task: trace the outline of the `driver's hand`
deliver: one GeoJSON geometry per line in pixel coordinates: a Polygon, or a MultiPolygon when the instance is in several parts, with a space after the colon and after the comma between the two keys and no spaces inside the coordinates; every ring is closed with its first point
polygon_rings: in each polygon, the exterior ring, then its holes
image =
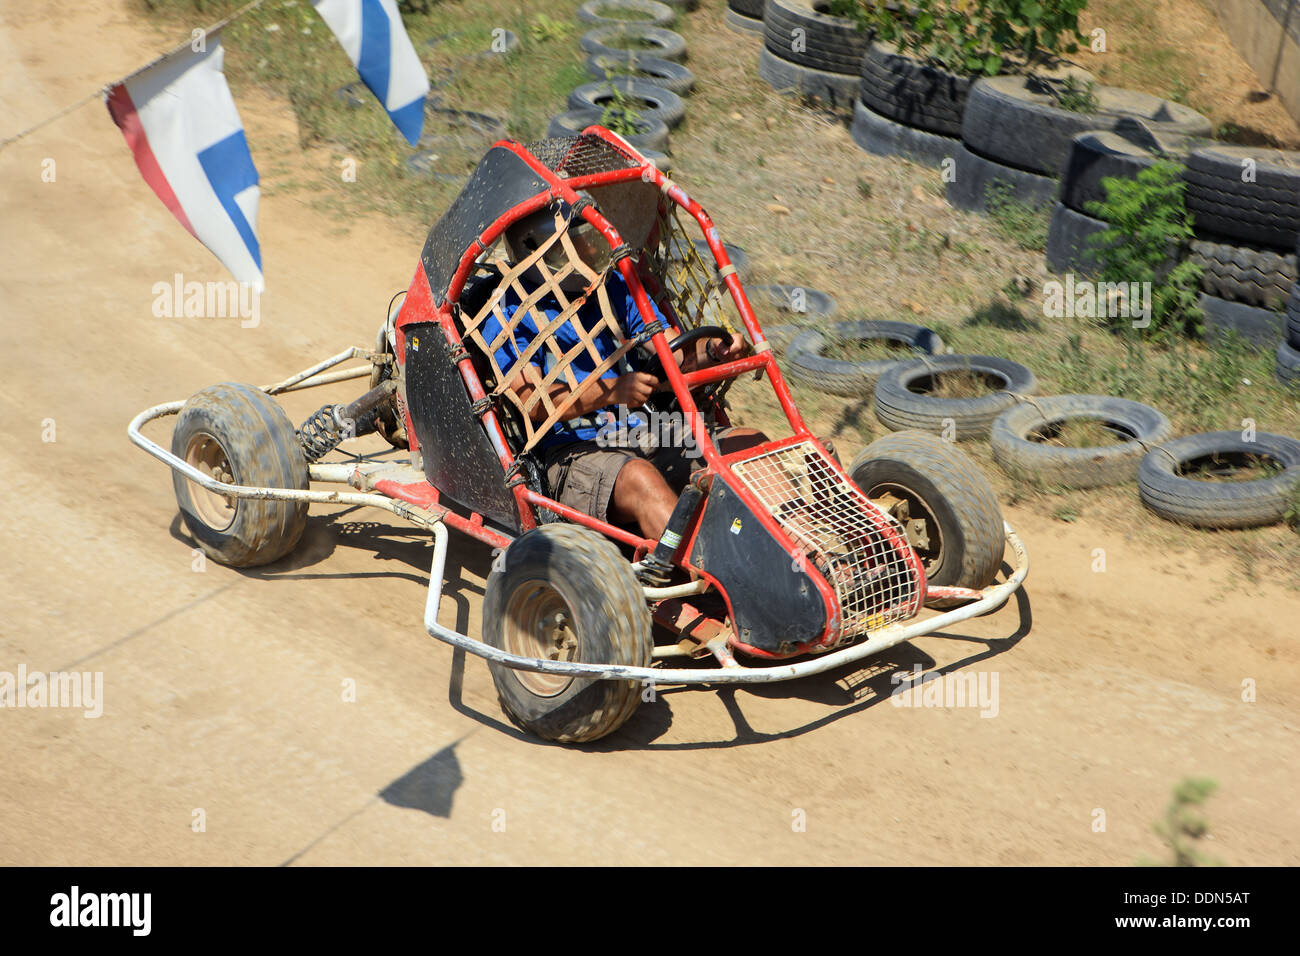
{"type": "Polygon", "coordinates": [[[630,408],[641,407],[651,396],[660,381],[655,376],[644,372],[631,372],[620,375],[615,381],[610,397],[613,404],[624,405],[630,408]]]}
{"type": "Polygon", "coordinates": [[[706,353],[710,365],[718,365],[745,357],[752,352],[752,348],[741,332],[735,332],[725,343],[715,339],[709,343],[706,353]]]}

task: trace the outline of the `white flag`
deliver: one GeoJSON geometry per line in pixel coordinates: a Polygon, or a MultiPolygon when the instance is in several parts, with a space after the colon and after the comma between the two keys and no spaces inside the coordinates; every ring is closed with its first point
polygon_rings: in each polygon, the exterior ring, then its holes
{"type": "Polygon", "coordinates": [[[407,34],[394,0],[313,0],[313,6],[335,34],[367,87],[373,92],[408,142],[415,146],[422,132],[425,98],[430,88],[423,66],[407,34]]]}
{"type": "Polygon", "coordinates": [[[261,293],[263,286],[260,250],[256,232],[259,197],[258,176],[251,157],[242,124],[223,74],[224,53],[219,37],[208,34],[205,53],[186,48],[166,56],[111,88],[106,103],[114,121],[122,131],[146,182],[185,227],[221,260],[235,277],[261,293]]]}

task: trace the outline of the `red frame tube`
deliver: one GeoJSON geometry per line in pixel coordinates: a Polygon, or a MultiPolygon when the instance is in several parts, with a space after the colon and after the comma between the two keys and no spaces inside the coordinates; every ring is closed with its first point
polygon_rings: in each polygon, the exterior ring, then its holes
{"type": "MultiPolygon", "coordinates": [[[[664,332],[656,333],[650,341],[710,471],[728,484],[775,539],[791,550],[795,544],[728,465],[730,461],[746,459],[793,444],[810,441],[848,480],[842,468],[805,426],[737,275],[732,271],[723,279],[757,353],[720,366],[684,373],[676,363],[664,332]],[[777,440],[725,457],[718,451],[690,392],[695,388],[752,371],[760,371],[767,377],[793,433],[790,438],[777,440]]],[[[489,224],[469,248],[447,288],[446,303],[435,307],[428,281],[420,265],[395,325],[399,362],[405,354],[405,327],[418,322],[437,321],[451,345],[463,344],[452,311],[479,255],[494,244],[510,223],[558,199],[576,204],[579,189],[640,179],[654,182],[668,199],[685,209],[696,220],[720,270],[731,264],[713,221],[699,204],[645,159],[636,167],[563,180],[516,142],[504,139],[493,146],[511,150],[550,186],[549,190],[522,202],[489,224]]],[[[520,484],[512,488],[523,530],[537,526],[531,508],[539,506],[636,549],[639,554],[653,548],[655,543],[541,495],[520,484]]],[[[796,649],[795,653],[829,649],[840,641],[839,605],[833,587],[815,568],[807,569],[827,608],[827,622],[821,635],[796,649]]],[[[883,517],[870,511],[877,531],[902,555],[919,582],[911,613],[915,614],[924,602],[926,587],[924,569],[914,551],[883,517]]],[[[480,417],[505,472],[512,468],[515,462],[494,409],[489,406],[480,417]]],[[[629,256],[616,263],[641,315],[654,315],[654,310],[629,256]]],[[[500,548],[511,540],[472,519],[466,520],[449,512],[446,519],[451,526],[500,548]]],[[[613,250],[623,241],[610,222],[590,205],[580,213],[605,239],[613,250]]],[[[472,402],[483,399],[487,394],[468,355],[456,364],[472,402]]],[[[633,161],[640,158],[621,138],[597,125],[583,131],[605,140],[633,161]]],[[[735,646],[752,654],[770,658],[785,657],[750,647],[732,639],[735,646]]],[[[409,409],[403,410],[413,451],[418,449],[409,409]]],[[[697,529],[693,526],[678,554],[689,554],[697,529]]],[[[699,575],[700,570],[679,559],[679,565],[699,575]]]]}

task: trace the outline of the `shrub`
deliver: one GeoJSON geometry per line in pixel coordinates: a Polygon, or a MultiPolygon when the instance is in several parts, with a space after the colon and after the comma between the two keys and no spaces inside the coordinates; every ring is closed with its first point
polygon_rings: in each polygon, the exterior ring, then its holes
{"type": "Polygon", "coordinates": [[[1029,69],[1075,51],[1086,38],[1079,31],[1078,16],[1088,0],[912,0],[900,4],[877,0],[834,0],[830,8],[857,20],[862,27],[873,29],[879,38],[894,44],[905,53],[937,63],[953,72],[975,75],[988,75],[1029,69]]]}
{"type": "MultiPolygon", "coordinates": [[[[1184,201],[1185,185],[1181,177],[1182,166],[1162,159],[1142,171],[1132,180],[1108,177],[1101,181],[1108,197],[1103,201],[1087,203],[1091,214],[1109,223],[1106,230],[1088,240],[1100,264],[1100,279],[1111,283],[1152,283],[1150,327],[1144,331],[1158,340],[1180,334],[1199,335],[1201,314],[1197,304],[1197,289],[1202,272],[1201,267],[1187,260],[1170,265],[1194,234],[1184,201]]],[[[1112,319],[1116,327],[1130,328],[1129,318],[1112,319]]]]}
{"type": "Polygon", "coordinates": [[[610,88],[612,97],[602,111],[601,125],[623,136],[638,134],[642,113],[633,106],[633,101],[616,85],[611,84],[610,88]]]}

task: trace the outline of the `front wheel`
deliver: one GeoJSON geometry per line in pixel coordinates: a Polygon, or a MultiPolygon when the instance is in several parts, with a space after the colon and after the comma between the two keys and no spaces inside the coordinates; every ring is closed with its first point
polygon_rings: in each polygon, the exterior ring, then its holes
{"type": "MultiPolygon", "coordinates": [[[[482,638],[491,646],[519,656],[554,660],[649,667],[653,645],[650,614],[633,571],[612,543],[591,530],[574,525],[548,524],[523,534],[508,547],[487,582],[483,605],[482,638]]],[[[519,727],[544,739],[566,742],[592,741],[614,731],[629,719],[639,702],[640,687],[636,681],[582,678],[520,670],[488,662],[503,710],[519,727]]]]}
{"type": "MultiPolygon", "coordinates": [[[[930,585],[983,589],[993,582],[1002,561],[1004,546],[1004,524],[1000,507],[991,485],[972,459],[950,442],[926,432],[907,430],[888,434],[871,443],[852,463],[849,476],[868,497],[896,516],[903,525],[909,542],[921,559],[930,585]]],[[[953,602],[933,601],[939,607],[953,602]]]]}
{"type": "MultiPolygon", "coordinates": [[[[275,399],[258,388],[226,382],[203,389],[190,398],[181,409],[172,436],[171,451],[205,475],[228,484],[306,490],[309,484],[308,469],[294,427],[275,399]]],[[[202,550],[219,563],[234,567],[265,565],[284,556],[296,545],[305,528],[308,505],[304,502],[225,497],[173,472],[174,490],[185,525],[202,550]]]]}

